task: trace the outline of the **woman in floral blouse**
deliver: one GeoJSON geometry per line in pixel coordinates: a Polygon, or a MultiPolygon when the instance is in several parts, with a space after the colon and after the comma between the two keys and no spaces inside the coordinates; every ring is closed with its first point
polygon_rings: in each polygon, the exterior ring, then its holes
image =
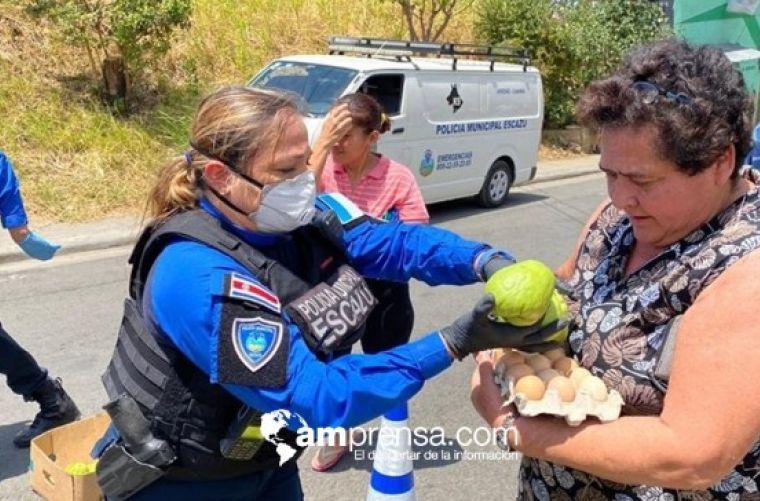
{"type": "Polygon", "coordinates": [[[760,499],[760,330],[757,313],[760,295],[760,205],[755,173],[742,174],[742,162],[750,147],[750,102],[741,77],[721,51],[667,40],[635,51],[616,74],[590,85],[578,106],[581,122],[600,131],[601,169],[606,174],[609,199],[602,203],[584,228],[573,256],[556,271],[570,285],[574,302],[569,349],[581,364],[622,395],[625,403],[620,420],[604,424],[592,419],[575,428],[554,417],[519,418],[514,409],[501,409],[490,361],[482,355],[472,381],[472,400],[479,413],[494,428],[511,425],[510,444],[523,453],[520,475],[520,499],[568,499],[663,500],[688,499],[760,499]],[[669,382],[658,380],[653,371],[672,319],[680,316],[669,382]]]}

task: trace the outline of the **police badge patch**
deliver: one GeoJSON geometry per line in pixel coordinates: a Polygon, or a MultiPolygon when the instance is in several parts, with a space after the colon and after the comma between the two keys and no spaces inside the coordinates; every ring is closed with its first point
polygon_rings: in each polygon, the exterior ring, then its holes
{"type": "Polygon", "coordinates": [[[269,362],[279,347],[282,339],[282,324],[266,320],[260,317],[253,318],[238,318],[234,320],[232,330],[234,348],[241,362],[252,372],[256,372],[269,362]]]}
{"type": "Polygon", "coordinates": [[[252,304],[225,297],[223,301],[217,344],[216,370],[212,378],[213,383],[226,383],[269,388],[281,387],[286,381],[290,339],[287,326],[282,318],[252,304]]]}

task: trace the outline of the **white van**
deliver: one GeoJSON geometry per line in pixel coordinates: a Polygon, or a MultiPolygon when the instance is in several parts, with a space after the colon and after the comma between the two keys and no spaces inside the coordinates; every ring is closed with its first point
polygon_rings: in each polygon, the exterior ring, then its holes
{"type": "Polygon", "coordinates": [[[307,125],[311,142],[317,137],[326,114],[335,100],[346,93],[362,92],[372,95],[381,103],[392,122],[391,130],[377,143],[379,152],[409,167],[414,173],[427,204],[475,195],[485,207],[501,206],[507,196],[511,186],[529,181],[535,176],[543,115],[543,94],[541,78],[537,68],[530,66],[526,51],[500,47],[427,43],[361,38],[332,37],[330,41],[330,54],[283,57],[270,63],[247,84],[251,86],[288,90],[302,96],[308,108],[307,125]],[[413,54],[436,54],[436,58],[417,57],[413,54]],[[496,62],[496,58],[512,60],[517,64],[496,62]],[[460,58],[474,55],[481,60],[460,58]]]}

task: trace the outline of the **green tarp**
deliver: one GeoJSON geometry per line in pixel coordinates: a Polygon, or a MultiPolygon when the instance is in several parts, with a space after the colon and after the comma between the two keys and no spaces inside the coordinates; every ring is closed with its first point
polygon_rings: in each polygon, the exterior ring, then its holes
{"type": "Polygon", "coordinates": [[[751,15],[727,11],[728,1],[724,0],[676,0],[673,9],[674,30],[677,36],[691,43],[716,45],[722,48],[743,74],[746,85],[752,93],[755,104],[755,123],[758,117],[758,94],[760,94],[760,68],[758,64],[760,57],[760,15],[751,15]]]}

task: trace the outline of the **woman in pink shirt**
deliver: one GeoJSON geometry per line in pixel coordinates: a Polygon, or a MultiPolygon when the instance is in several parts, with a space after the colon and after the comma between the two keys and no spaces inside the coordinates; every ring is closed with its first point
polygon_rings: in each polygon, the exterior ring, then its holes
{"type": "MultiPolygon", "coordinates": [[[[383,155],[372,152],[381,135],[390,129],[390,121],[377,101],[367,94],[357,93],[344,96],[337,100],[324,124],[322,133],[314,146],[314,151],[310,159],[311,168],[318,180],[319,192],[340,192],[369,215],[390,221],[400,220],[406,223],[428,223],[429,216],[418,185],[409,168],[383,155]]],[[[360,339],[364,353],[377,353],[408,342],[413,329],[414,315],[408,284],[366,279],[378,303],[367,321],[365,335],[360,339]]],[[[323,447],[313,456],[312,467],[317,471],[325,471],[336,465],[348,449],[337,447],[323,447]]]]}
{"type": "Polygon", "coordinates": [[[390,129],[390,121],[375,98],[365,94],[357,93],[344,96],[337,100],[325,124],[325,130],[315,145],[311,160],[320,191],[342,193],[366,213],[378,218],[389,218],[389,212],[405,223],[428,223],[429,215],[414,176],[409,168],[387,157],[372,151],[380,136],[390,129]]]}

